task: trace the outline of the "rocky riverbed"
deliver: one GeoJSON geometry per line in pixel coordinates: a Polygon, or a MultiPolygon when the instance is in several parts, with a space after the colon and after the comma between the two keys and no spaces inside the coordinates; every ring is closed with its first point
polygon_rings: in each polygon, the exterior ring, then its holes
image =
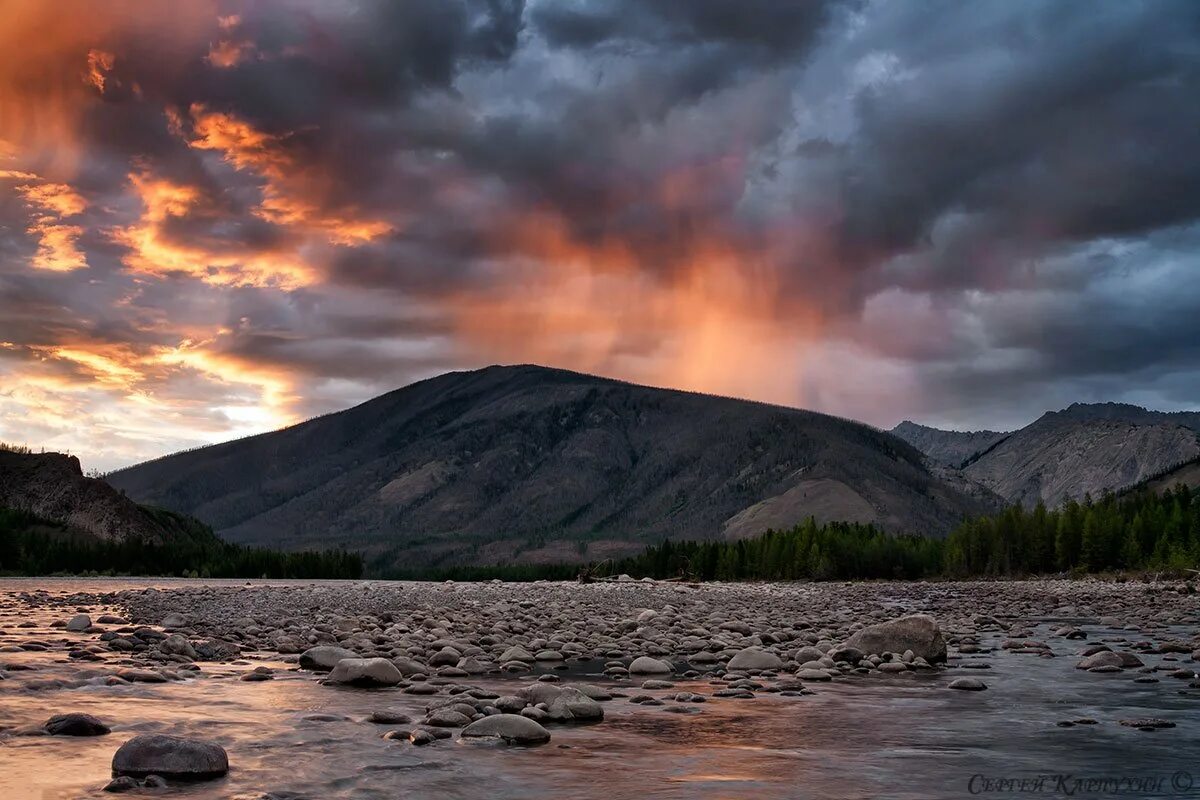
{"type": "Polygon", "coordinates": [[[1200,796],[1200,768],[1191,786],[1191,755],[1200,743],[1200,599],[1187,584],[1079,582],[787,584],[554,583],[204,582],[0,580],[0,797],[105,797],[107,792],[250,798],[394,797],[401,790],[431,797],[953,797],[988,792],[989,782],[1044,776],[1058,776],[1155,779],[1135,796],[1200,796]]]}

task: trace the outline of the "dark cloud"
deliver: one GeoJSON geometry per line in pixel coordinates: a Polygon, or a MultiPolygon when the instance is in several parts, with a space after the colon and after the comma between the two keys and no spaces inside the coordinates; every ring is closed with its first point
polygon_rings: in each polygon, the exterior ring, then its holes
{"type": "Polygon", "coordinates": [[[0,65],[0,343],[0,377],[27,384],[23,399],[0,400],[0,440],[25,408],[122,408],[131,396],[217,438],[359,400],[406,380],[491,360],[539,360],[628,378],[803,404],[891,425],[902,415],[994,428],[1066,400],[1111,398],[1179,405],[1200,389],[1200,352],[1191,275],[1200,245],[1200,5],[1186,1],[1001,3],[732,0],[434,0],[188,4],[162,8],[123,3],[14,15],[0,65]],[[55,406],[67,383],[87,383],[105,396],[55,406]]]}

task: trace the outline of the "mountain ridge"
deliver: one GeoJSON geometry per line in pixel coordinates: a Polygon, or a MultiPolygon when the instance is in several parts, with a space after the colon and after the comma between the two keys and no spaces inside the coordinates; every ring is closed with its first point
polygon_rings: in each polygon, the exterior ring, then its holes
{"type": "MultiPolygon", "coordinates": [[[[1200,457],[1200,412],[1162,412],[1122,403],[1074,404],[1058,411],[1049,411],[1022,428],[1002,436],[957,464],[966,477],[987,487],[1009,501],[1029,507],[1039,502],[1055,507],[1070,497],[1080,499],[1086,494],[1122,491],[1156,479],[1200,457]]],[[[903,423],[893,431],[934,459],[943,459],[957,441],[961,441],[962,433],[903,423]],[[919,436],[912,431],[921,428],[919,436]]]]}
{"type": "Polygon", "coordinates": [[[560,557],[580,549],[590,556],[629,552],[657,538],[737,537],[797,523],[807,511],[820,518],[870,521],[890,530],[942,534],[967,515],[995,509],[998,500],[982,489],[966,492],[935,474],[919,451],[883,430],[836,417],[774,405],[650,387],[531,364],[445,374],[399,388],[362,404],[271,433],[178,454],[111,473],[108,479],[140,500],[194,514],[235,542],[294,548],[316,543],[376,551],[399,548],[396,556],[435,564],[560,557]]]}

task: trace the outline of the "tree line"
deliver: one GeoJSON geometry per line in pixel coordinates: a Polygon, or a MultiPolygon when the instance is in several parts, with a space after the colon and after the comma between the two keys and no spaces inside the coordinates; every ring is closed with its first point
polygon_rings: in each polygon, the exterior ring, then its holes
{"type": "Polygon", "coordinates": [[[737,540],[669,541],[647,547],[639,554],[600,565],[562,564],[445,567],[425,570],[409,569],[402,573],[380,570],[388,578],[469,580],[564,580],[590,569],[592,574],[658,578],[686,577],[697,580],[818,580],[1004,577],[1065,572],[1079,574],[1119,570],[1180,572],[1200,566],[1200,492],[1182,485],[1159,494],[1145,489],[1068,502],[1054,511],[1040,504],[1030,511],[1016,504],[1000,513],[964,521],[944,539],[914,535],[892,535],[871,524],[832,522],[819,525],[813,518],[788,530],[770,530],[758,537],[737,540]]]}
{"type": "Polygon", "coordinates": [[[154,517],[173,518],[176,528],[168,540],[162,543],[133,537],[116,542],[79,534],[23,511],[0,508],[0,575],[95,574],[219,578],[360,578],[364,572],[361,555],[340,550],[284,552],[232,544],[219,539],[209,528],[193,520],[181,527],[179,515],[147,509],[154,517]]]}

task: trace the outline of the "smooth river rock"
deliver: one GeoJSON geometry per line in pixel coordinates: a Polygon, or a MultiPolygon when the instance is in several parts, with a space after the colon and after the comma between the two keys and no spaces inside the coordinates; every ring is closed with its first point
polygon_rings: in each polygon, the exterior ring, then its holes
{"type": "Polygon", "coordinates": [[[310,648],[299,655],[299,666],[304,669],[327,672],[332,670],[341,660],[358,658],[358,654],[350,650],[341,647],[324,645],[310,648]]]}
{"type": "Polygon", "coordinates": [[[395,686],[403,680],[401,673],[391,661],[383,658],[345,658],[337,662],[327,679],[327,683],[371,688],[395,686]]]}
{"type": "Polygon", "coordinates": [[[491,716],[484,717],[468,725],[461,733],[461,738],[497,738],[514,744],[540,744],[550,741],[551,734],[539,723],[524,716],[513,714],[496,714],[491,716]]]}
{"type": "Polygon", "coordinates": [[[856,649],[864,654],[903,653],[909,650],[932,664],[946,661],[947,649],[939,627],[933,617],[923,614],[916,614],[863,628],[855,633],[844,643],[843,647],[856,649]]]}
{"type": "Polygon", "coordinates": [[[227,754],[219,744],[211,741],[191,739],[161,734],[143,734],[130,739],[117,750],[112,761],[113,776],[127,776],[142,778],[152,774],[174,779],[197,780],[216,778],[225,775],[229,768],[227,754]]]}
{"type": "Polygon", "coordinates": [[[777,655],[755,647],[748,647],[738,652],[727,664],[729,670],[780,670],[783,666],[783,661],[777,655]]]}

